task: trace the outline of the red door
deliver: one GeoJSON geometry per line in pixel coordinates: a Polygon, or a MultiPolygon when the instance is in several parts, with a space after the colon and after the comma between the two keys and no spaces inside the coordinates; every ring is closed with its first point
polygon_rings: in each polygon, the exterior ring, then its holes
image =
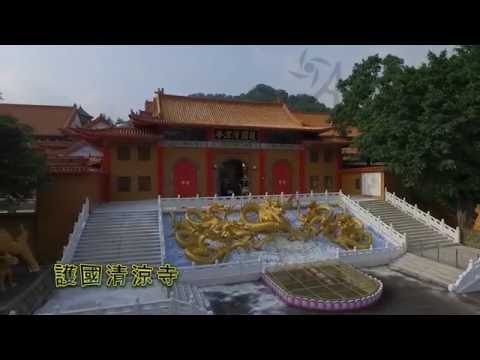
{"type": "Polygon", "coordinates": [[[174,170],[174,182],[175,194],[184,197],[195,197],[197,193],[197,174],[195,166],[191,161],[187,160],[181,160],[175,165],[174,170]]]}
{"type": "Polygon", "coordinates": [[[273,167],[272,173],[273,183],[273,191],[275,194],[279,194],[283,192],[285,194],[292,194],[292,177],[291,170],[289,164],[285,161],[280,161],[275,163],[273,167]]]}

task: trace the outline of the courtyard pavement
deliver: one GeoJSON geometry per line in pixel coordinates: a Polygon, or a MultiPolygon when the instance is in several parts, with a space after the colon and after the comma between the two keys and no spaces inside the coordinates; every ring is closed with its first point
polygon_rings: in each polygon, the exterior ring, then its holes
{"type": "MultiPolygon", "coordinates": [[[[458,295],[450,293],[442,288],[430,285],[400,274],[385,267],[378,267],[366,271],[383,282],[384,286],[384,293],[378,302],[367,308],[350,313],[353,314],[400,315],[480,315],[480,293],[467,295],[458,295]]],[[[315,314],[320,315],[324,313],[310,311],[289,307],[276,297],[262,281],[257,282],[224,286],[217,286],[202,289],[210,302],[212,311],[216,314],[267,315],[306,315],[315,314]]]]}

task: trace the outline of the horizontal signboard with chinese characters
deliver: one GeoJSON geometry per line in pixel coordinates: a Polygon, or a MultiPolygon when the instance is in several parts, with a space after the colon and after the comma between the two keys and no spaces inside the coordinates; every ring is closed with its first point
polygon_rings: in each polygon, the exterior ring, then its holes
{"type": "MultiPolygon", "coordinates": [[[[94,286],[99,287],[103,285],[104,276],[103,275],[103,265],[91,264],[70,264],[56,263],[53,268],[55,280],[55,286],[58,288],[77,287],[79,278],[81,287],[87,287],[94,286]]],[[[152,278],[155,274],[161,284],[168,287],[172,286],[179,276],[179,272],[176,267],[169,264],[165,264],[155,268],[146,264],[132,264],[130,271],[132,277],[131,286],[135,288],[153,286],[152,278]]],[[[129,265],[115,264],[106,264],[105,269],[105,275],[107,275],[106,287],[125,287],[129,273],[129,265]]]]}
{"type": "Polygon", "coordinates": [[[214,129],[214,139],[220,141],[246,141],[255,142],[258,138],[258,134],[256,130],[234,129],[214,129]]]}

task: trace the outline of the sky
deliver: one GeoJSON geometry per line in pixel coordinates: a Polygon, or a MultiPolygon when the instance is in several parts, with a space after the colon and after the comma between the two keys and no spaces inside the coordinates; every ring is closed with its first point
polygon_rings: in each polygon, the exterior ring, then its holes
{"type": "Polygon", "coordinates": [[[136,110],[143,109],[145,100],[153,98],[155,89],[163,88],[166,94],[185,95],[201,92],[206,93],[224,93],[234,95],[247,92],[257,84],[262,83],[285,90],[290,94],[305,93],[317,97],[319,101],[331,106],[340,100],[335,91],[335,82],[340,78],[348,78],[354,64],[371,55],[378,54],[382,55],[393,54],[403,58],[408,65],[419,65],[424,61],[429,50],[437,53],[445,49],[452,51],[453,45],[364,45],[238,46],[159,46],[39,46],[33,46],[0,46],[0,90],[6,103],[22,103],[56,105],[68,105],[79,104],[93,116],[103,113],[115,120],[119,118],[127,119],[131,109],[136,110]]]}

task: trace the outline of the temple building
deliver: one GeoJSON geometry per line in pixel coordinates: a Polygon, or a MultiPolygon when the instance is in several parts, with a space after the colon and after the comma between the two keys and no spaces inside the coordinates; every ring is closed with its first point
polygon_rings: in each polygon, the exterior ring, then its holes
{"type": "Polygon", "coordinates": [[[163,90],[158,90],[151,101],[146,101],[144,109],[130,113],[129,127],[96,129],[85,127],[67,129],[71,135],[76,135],[93,146],[102,150],[102,170],[106,175],[103,191],[104,200],[109,201],[145,199],[159,195],[167,197],[178,196],[186,197],[240,194],[290,193],[311,191],[336,191],[341,188],[342,148],[349,145],[354,134],[343,137],[338,134],[330,123],[328,114],[294,112],[281,102],[254,102],[208,99],[165,94],[163,90]]]}
{"type": "Polygon", "coordinates": [[[163,89],[156,92],[152,100],[146,100],[143,109],[130,113],[128,123],[116,127],[102,114],[94,118],[79,106],[57,106],[0,104],[0,115],[8,115],[31,127],[37,142],[37,149],[47,155],[50,179],[47,185],[37,192],[32,214],[3,212],[0,218],[1,227],[12,230],[8,234],[0,232],[0,237],[19,233],[18,224],[22,227],[22,236],[27,237],[40,263],[52,263],[59,259],[82,205],[88,197],[92,205],[99,202],[151,199],[158,196],[167,197],[223,196],[255,194],[289,194],[297,192],[334,192],[340,189],[348,194],[382,196],[386,178],[382,166],[345,166],[344,160],[359,155],[350,145],[359,131],[350,128],[346,136],[341,136],[332,125],[329,115],[325,113],[304,113],[290,110],[284,103],[221,100],[164,94],[163,89]]]}

